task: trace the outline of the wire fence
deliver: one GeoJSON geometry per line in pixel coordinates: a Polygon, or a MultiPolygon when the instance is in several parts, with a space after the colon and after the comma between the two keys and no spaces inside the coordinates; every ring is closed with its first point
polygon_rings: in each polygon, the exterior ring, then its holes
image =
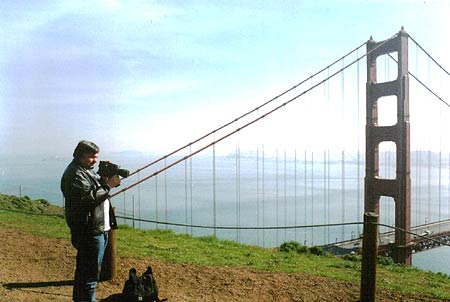
{"type": "MultiPolygon", "coordinates": [[[[261,227],[257,226],[245,227],[221,226],[197,225],[173,223],[128,217],[118,215],[115,217],[123,219],[166,225],[183,227],[194,228],[201,228],[223,230],[268,230],[291,229],[317,228],[326,227],[333,227],[347,225],[364,225],[366,222],[350,222],[326,224],[304,225],[280,226],[269,226],[261,227]]],[[[420,234],[413,231],[410,231],[390,225],[388,225],[381,223],[377,223],[377,227],[385,227],[394,231],[398,231],[412,235],[416,238],[419,238],[433,244],[431,247],[444,246],[450,247],[450,230],[443,235],[442,234],[438,234],[432,237],[425,234],[420,234]]],[[[64,218],[64,214],[50,214],[9,209],[0,209],[0,211],[4,211],[29,215],[56,217],[64,218]]],[[[356,240],[364,240],[362,236],[356,240]]],[[[379,233],[379,237],[383,236],[383,233],[379,233]]],[[[338,242],[335,244],[339,244],[343,242],[338,242]]],[[[328,244],[324,246],[330,246],[328,244]]]]}

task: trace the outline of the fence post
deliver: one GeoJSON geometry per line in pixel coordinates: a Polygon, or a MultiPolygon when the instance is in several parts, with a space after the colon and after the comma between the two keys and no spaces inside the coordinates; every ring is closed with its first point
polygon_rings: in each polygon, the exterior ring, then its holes
{"type": "MultiPolygon", "coordinates": [[[[109,232],[109,238],[107,247],[106,247],[101,268],[100,281],[105,281],[112,280],[116,277],[117,273],[116,241],[115,229],[111,229],[109,232]]],[[[115,213],[115,207],[114,210],[115,213]]]]}
{"type": "Polygon", "coordinates": [[[364,216],[363,241],[362,254],[361,283],[360,300],[362,302],[375,302],[377,261],[378,249],[378,215],[372,212],[366,212],[364,216]]]}

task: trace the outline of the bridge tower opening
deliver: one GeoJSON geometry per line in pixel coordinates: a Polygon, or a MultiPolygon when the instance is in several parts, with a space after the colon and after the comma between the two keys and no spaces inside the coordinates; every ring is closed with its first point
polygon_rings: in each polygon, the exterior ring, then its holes
{"type": "Polygon", "coordinates": [[[364,204],[365,212],[373,212],[380,215],[380,196],[392,197],[395,203],[395,236],[394,249],[392,255],[395,262],[411,266],[410,230],[411,220],[411,199],[410,160],[410,138],[408,60],[408,35],[403,29],[393,38],[376,43],[371,37],[367,44],[367,73],[366,106],[366,164],[365,187],[365,199],[364,204]],[[395,145],[395,152],[396,174],[394,178],[380,178],[379,149],[379,144],[392,141],[395,145]],[[392,125],[380,125],[379,118],[378,102],[380,98],[389,97],[393,95],[396,99],[396,122],[392,125]],[[379,83],[377,75],[377,58],[382,56],[394,56],[397,62],[397,75],[394,79],[379,83]]]}

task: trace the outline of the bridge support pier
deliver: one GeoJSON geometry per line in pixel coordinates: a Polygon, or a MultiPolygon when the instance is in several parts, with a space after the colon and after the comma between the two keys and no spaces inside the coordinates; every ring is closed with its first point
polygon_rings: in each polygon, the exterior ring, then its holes
{"type": "Polygon", "coordinates": [[[408,61],[408,35],[403,29],[393,38],[380,42],[376,42],[372,39],[367,42],[367,67],[366,102],[366,164],[365,187],[365,212],[373,212],[379,215],[379,201],[381,196],[393,197],[395,204],[395,233],[394,254],[393,258],[396,263],[411,265],[410,232],[411,185],[410,174],[410,139],[408,61]],[[383,142],[394,142],[396,146],[396,179],[384,179],[379,177],[379,144],[383,142]],[[378,122],[378,99],[387,96],[395,96],[397,100],[397,120],[395,125],[380,126],[378,122]],[[397,53],[397,78],[388,82],[378,83],[377,78],[377,57],[384,55],[390,56],[397,53]]]}
{"type": "Polygon", "coordinates": [[[410,245],[403,246],[397,245],[393,247],[392,255],[392,259],[393,259],[395,263],[400,263],[408,265],[411,265],[411,257],[412,249],[410,245]]]}

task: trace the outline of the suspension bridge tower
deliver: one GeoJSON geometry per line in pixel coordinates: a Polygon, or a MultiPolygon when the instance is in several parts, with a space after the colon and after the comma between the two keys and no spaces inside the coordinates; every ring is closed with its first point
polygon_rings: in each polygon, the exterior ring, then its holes
{"type": "Polygon", "coordinates": [[[393,249],[393,260],[397,263],[411,265],[410,230],[411,189],[410,170],[410,138],[409,105],[408,56],[408,35],[403,29],[393,38],[376,43],[371,37],[367,44],[367,54],[366,125],[366,164],[365,187],[365,212],[373,212],[379,215],[379,202],[381,196],[392,197],[395,203],[395,241],[393,249]],[[396,147],[396,179],[379,178],[379,144],[383,142],[394,142],[396,147]],[[389,126],[378,126],[378,99],[387,96],[396,96],[397,102],[397,117],[396,124],[389,126]],[[397,54],[398,67],[397,78],[391,81],[381,83],[377,83],[377,58],[383,55],[390,55],[397,54]]]}

